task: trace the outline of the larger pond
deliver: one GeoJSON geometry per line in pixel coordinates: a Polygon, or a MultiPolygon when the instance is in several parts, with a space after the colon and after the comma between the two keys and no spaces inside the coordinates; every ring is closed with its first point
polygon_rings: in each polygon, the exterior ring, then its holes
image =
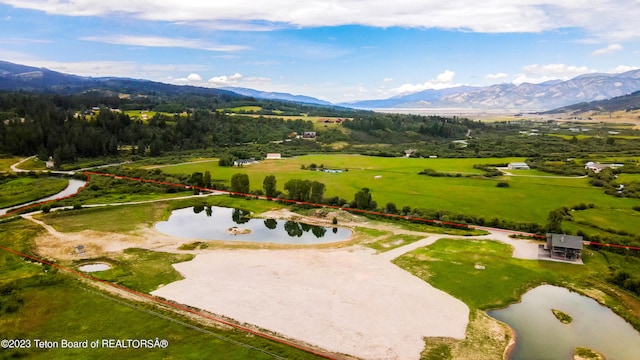
{"type": "Polygon", "coordinates": [[[490,316],[508,324],[516,332],[516,344],[508,359],[572,359],[573,349],[577,347],[585,347],[598,351],[608,359],[640,359],[640,333],[610,309],[599,304],[595,300],[556,286],[542,285],[524,294],[521,302],[500,310],[489,311],[490,316]],[[570,315],[574,319],[570,324],[564,324],[558,320],[552,312],[552,309],[560,310],[570,315]]]}
{"type": "Polygon", "coordinates": [[[240,241],[270,243],[301,244],[317,244],[343,241],[349,238],[352,230],[336,227],[330,228],[289,221],[270,219],[252,219],[248,217],[248,213],[238,209],[219,207],[207,207],[201,206],[174,210],[167,221],[160,222],[155,225],[156,230],[169,235],[198,239],[240,241]]]}

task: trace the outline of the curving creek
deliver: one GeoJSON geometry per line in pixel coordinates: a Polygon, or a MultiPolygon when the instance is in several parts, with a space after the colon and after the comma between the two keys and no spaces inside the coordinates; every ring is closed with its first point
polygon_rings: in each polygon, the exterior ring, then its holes
{"type": "Polygon", "coordinates": [[[60,192],[50,196],[25,203],[11,207],[0,209],[0,216],[5,215],[9,211],[21,208],[30,205],[42,202],[50,201],[60,199],[74,194],[78,192],[80,188],[85,187],[86,181],[74,179],[69,179],[68,186],[60,192]]]}

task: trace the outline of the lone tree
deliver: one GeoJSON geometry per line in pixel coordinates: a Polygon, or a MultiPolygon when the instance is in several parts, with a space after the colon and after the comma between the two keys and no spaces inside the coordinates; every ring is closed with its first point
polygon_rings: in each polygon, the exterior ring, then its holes
{"type": "Polygon", "coordinates": [[[263,188],[267,197],[274,197],[277,195],[276,184],[277,184],[276,179],[274,175],[269,175],[264,178],[263,184],[263,188]]]}
{"type": "Polygon", "coordinates": [[[376,209],[377,203],[372,200],[372,196],[368,188],[363,188],[356,193],[354,201],[357,209],[370,210],[376,209]]]}
{"type": "Polygon", "coordinates": [[[250,184],[248,174],[237,173],[232,176],[231,181],[231,191],[238,193],[245,194],[249,193],[250,189],[250,184]]]}
{"type": "Polygon", "coordinates": [[[561,225],[565,214],[562,209],[557,209],[550,212],[548,218],[547,232],[552,233],[562,234],[562,227],[561,225]]]}
{"type": "Polygon", "coordinates": [[[322,202],[323,200],[323,196],[326,188],[324,184],[317,181],[313,181],[311,185],[311,188],[310,201],[317,204],[322,202]]]}
{"type": "Polygon", "coordinates": [[[212,184],[211,179],[211,175],[209,171],[205,171],[205,173],[203,179],[204,187],[207,188],[211,188],[212,184]]]}

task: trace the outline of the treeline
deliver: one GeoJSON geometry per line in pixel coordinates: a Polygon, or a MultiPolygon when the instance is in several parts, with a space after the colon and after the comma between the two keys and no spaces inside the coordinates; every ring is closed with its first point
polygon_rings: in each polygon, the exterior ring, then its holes
{"type": "Polygon", "coordinates": [[[477,122],[464,118],[449,118],[438,116],[405,115],[397,114],[381,114],[377,113],[366,117],[358,117],[344,122],[343,126],[355,131],[361,132],[359,140],[363,142],[382,142],[387,143],[392,142],[405,142],[419,139],[425,137],[454,138],[465,137],[469,129],[482,129],[486,126],[481,122],[477,122]]]}
{"type": "Polygon", "coordinates": [[[226,146],[245,143],[266,143],[270,141],[285,139],[289,133],[309,131],[313,128],[313,123],[301,120],[287,120],[268,118],[253,118],[238,116],[228,116],[218,112],[196,111],[186,116],[169,116],[157,114],[146,124],[139,120],[134,121],[128,115],[102,107],[97,114],[89,116],[79,115],[73,110],[58,106],[52,96],[11,93],[0,96],[0,110],[5,118],[0,121],[0,152],[22,155],[38,154],[39,158],[44,160],[52,156],[57,165],[74,161],[79,157],[100,157],[116,155],[124,149],[128,150],[131,154],[156,156],[166,151],[179,150],[200,149],[216,146],[226,146]]]}

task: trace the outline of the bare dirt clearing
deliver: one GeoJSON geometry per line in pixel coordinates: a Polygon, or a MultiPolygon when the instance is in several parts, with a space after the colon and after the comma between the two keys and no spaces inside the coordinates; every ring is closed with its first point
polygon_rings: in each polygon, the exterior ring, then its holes
{"type": "Polygon", "coordinates": [[[218,250],[212,253],[198,255],[193,261],[173,265],[186,278],[157,289],[152,294],[259,326],[289,337],[322,347],[330,351],[349,354],[368,359],[417,359],[424,346],[424,337],[436,336],[463,339],[470,312],[464,303],[437,289],[374,254],[373,250],[360,248],[323,250],[218,250]]]}

